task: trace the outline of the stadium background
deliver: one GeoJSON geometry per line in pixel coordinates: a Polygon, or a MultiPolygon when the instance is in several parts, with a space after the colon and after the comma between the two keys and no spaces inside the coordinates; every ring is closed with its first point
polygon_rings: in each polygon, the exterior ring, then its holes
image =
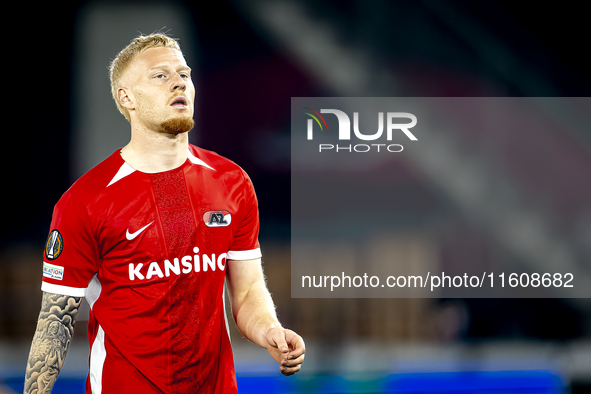
{"type": "MultiPolygon", "coordinates": [[[[591,84],[586,16],[578,3],[567,1],[546,9],[539,3],[500,1],[306,1],[239,0],[215,2],[102,2],[38,3],[33,6],[11,5],[5,12],[5,83],[3,167],[4,216],[0,246],[0,392],[20,391],[28,351],[40,305],[41,256],[54,204],[77,177],[127,141],[129,127],[110,100],[106,67],[110,59],[137,34],[163,29],[178,38],[194,73],[197,92],[196,126],[190,141],[236,161],[251,175],[259,197],[265,269],[281,322],[304,336],[309,350],[302,373],[283,379],[265,352],[244,340],[233,326],[231,330],[241,392],[487,392],[582,392],[591,386],[591,309],[586,301],[555,299],[291,299],[289,286],[290,188],[289,108],[291,96],[590,96],[591,84]]],[[[535,212],[569,243],[583,268],[591,254],[591,131],[556,131],[556,135],[507,141],[507,135],[466,135],[464,143],[488,165],[504,169],[524,200],[539,208],[535,212]]],[[[400,171],[398,200],[401,220],[396,225],[398,237],[389,245],[427,247],[440,262],[461,267],[484,261],[494,264],[511,257],[482,224],[477,224],[457,205],[409,166],[400,171]],[[428,241],[419,235],[429,232],[428,241]]],[[[86,321],[78,320],[74,343],[54,392],[79,392],[87,364],[86,321]]],[[[588,116],[588,108],[575,108],[579,116],[588,116]]]]}

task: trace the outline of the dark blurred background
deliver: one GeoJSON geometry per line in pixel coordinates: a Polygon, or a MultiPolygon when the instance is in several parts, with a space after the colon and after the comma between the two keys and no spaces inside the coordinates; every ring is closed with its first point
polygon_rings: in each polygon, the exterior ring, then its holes
{"type": "MultiPolygon", "coordinates": [[[[391,381],[419,373],[423,381],[458,372],[540,371],[547,392],[581,392],[591,386],[591,312],[588,303],[561,299],[290,299],[290,98],[317,96],[418,96],[422,97],[493,96],[591,96],[588,15],[582,2],[551,3],[503,1],[360,1],[237,0],[212,2],[169,2],[97,1],[11,5],[5,12],[4,70],[6,88],[3,166],[4,217],[0,245],[0,382],[5,381],[5,391],[19,386],[40,305],[41,262],[54,204],[78,177],[129,140],[129,126],[110,99],[107,69],[110,60],[137,34],[162,30],[177,38],[193,71],[197,92],[196,125],[190,141],[236,161],[250,174],[259,197],[262,247],[269,286],[277,304],[280,321],[306,338],[309,356],[301,374],[287,383],[279,379],[267,392],[335,392],[385,392],[403,387],[391,381]]],[[[534,203],[540,203],[560,232],[588,253],[591,248],[591,186],[591,128],[575,134],[558,134],[561,149],[535,150],[536,140],[515,145],[494,164],[518,175],[534,203]]],[[[433,241],[438,258],[445,262],[481,260],[504,253],[467,215],[454,215],[433,241]]],[[[437,189],[410,167],[401,181],[401,192],[412,206],[403,218],[410,232],[426,220],[457,208],[437,189]]],[[[248,343],[232,328],[238,375],[246,393],[254,379],[278,375],[266,352],[248,343]]],[[[62,375],[80,379],[87,359],[85,321],[77,324],[75,345],[62,375]]],[[[465,136],[468,146],[494,142],[494,136],[465,136]]],[[[576,108],[585,115],[591,108],[576,108]]],[[[496,382],[507,378],[491,375],[496,382]]]]}

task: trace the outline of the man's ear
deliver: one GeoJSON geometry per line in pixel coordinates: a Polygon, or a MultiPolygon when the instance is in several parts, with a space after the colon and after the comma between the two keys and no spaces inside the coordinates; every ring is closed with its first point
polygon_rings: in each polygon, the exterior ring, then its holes
{"type": "Polygon", "coordinates": [[[118,100],[121,105],[129,110],[131,110],[135,108],[135,103],[133,95],[130,88],[122,87],[117,90],[117,96],[118,100]]]}

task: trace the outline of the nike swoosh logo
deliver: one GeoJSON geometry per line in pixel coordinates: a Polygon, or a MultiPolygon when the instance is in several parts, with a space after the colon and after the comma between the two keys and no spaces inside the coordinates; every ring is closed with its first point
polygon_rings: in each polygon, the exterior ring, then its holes
{"type": "Polygon", "coordinates": [[[126,233],[126,235],[127,240],[132,240],[134,239],[141,233],[150,226],[153,222],[151,222],[137,231],[133,233],[130,233],[128,228],[127,230],[126,233]]]}

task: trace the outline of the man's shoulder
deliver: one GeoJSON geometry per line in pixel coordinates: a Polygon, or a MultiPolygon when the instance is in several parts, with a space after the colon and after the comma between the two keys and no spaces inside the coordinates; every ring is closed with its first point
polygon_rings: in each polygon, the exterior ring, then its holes
{"type": "Polygon", "coordinates": [[[125,163],[118,151],[116,151],[89,170],[74,182],[66,193],[72,193],[79,199],[84,202],[94,199],[94,197],[101,193],[110,183],[121,168],[121,166],[125,163]]]}

